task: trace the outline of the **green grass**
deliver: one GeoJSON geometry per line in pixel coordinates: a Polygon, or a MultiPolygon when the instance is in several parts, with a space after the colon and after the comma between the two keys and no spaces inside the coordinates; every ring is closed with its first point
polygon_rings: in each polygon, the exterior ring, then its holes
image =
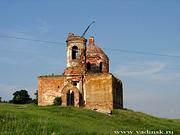
{"type": "Polygon", "coordinates": [[[164,119],[151,116],[143,113],[130,111],[131,110],[114,110],[111,116],[93,111],[79,108],[71,107],[49,106],[43,107],[39,107],[33,104],[25,105],[4,104],[0,103],[0,135],[115,135],[115,131],[134,131],[138,130],[142,131],[151,130],[155,131],[158,130],[169,131],[169,130],[174,132],[174,134],[180,135],[180,120],[164,119]]]}

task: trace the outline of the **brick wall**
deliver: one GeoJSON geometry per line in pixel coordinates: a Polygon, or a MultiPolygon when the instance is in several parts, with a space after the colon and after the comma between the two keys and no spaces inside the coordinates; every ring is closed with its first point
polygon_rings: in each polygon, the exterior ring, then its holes
{"type": "Polygon", "coordinates": [[[38,78],[38,105],[49,105],[53,104],[54,98],[57,96],[61,97],[61,93],[62,89],[64,86],[65,77],[63,76],[41,76],[39,77],[38,78]]]}
{"type": "Polygon", "coordinates": [[[107,112],[109,112],[113,107],[112,90],[112,75],[110,74],[87,74],[85,77],[85,82],[84,87],[85,91],[84,93],[86,94],[85,101],[85,107],[91,109],[107,112]]]}

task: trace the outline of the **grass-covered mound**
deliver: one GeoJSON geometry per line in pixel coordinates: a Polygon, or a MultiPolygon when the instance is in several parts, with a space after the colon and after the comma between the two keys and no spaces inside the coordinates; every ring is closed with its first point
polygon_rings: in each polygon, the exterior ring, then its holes
{"type": "Polygon", "coordinates": [[[35,105],[24,105],[4,104],[0,103],[0,134],[3,135],[101,135],[130,134],[130,131],[132,131],[132,134],[146,134],[142,132],[157,132],[160,130],[164,132],[167,131],[173,131],[174,134],[180,135],[180,120],[175,120],[159,118],[144,114],[144,113],[129,111],[131,110],[114,110],[111,116],[93,111],[79,108],[71,107],[49,106],[43,107],[39,107],[35,105]]]}

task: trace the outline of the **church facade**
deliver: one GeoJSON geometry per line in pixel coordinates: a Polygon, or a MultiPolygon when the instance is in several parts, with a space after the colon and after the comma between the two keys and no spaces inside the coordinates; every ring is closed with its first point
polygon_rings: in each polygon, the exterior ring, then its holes
{"type": "Polygon", "coordinates": [[[62,105],[67,106],[71,106],[82,107],[107,113],[110,113],[112,109],[123,108],[123,86],[121,80],[113,76],[113,74],[109,73],[109,59],[102,49],[96,46],[93,37],[90,37],[88,42],[84,37],[78,36],[72,33],[71,32],[68,36],[66,41],[67,45],[67,65],[64,71],[63,75],[44,75],[38,77],[38,105],[43,106],[48,105],[52,105],[54,101],[55,97],[61,97],[62,101],[62,105]]]}

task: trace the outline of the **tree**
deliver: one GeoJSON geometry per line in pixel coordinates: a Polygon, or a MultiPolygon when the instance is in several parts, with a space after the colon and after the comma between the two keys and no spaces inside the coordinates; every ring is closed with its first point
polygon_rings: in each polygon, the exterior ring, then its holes
{"type": "Polygon", "coordinates": [[[0,104],[2,101],[2,97],[0,97],[0,104]]]}
{"type": "Polygon", "coordinates": [[[54,101],[54,105],[61,105],[62,104],[62,100],[61,97],[55,97],[54,101]]]}
{"type": "Polygon", "coordinates": [[[25,90],[19,90],[21,91],[17,91],[13,93],[13,97],[14,96],[12,100],[12,103],[17,104],[25,104],[30,103],[32,99],[30,97],[27,91],[25,90]]]}
{"type": "Polygon", "coordinates": [[[34,100],[33,98],[33,103],[38,104],[38,90],[35,90],[37,91],[33,94],[36,96],[34,100]]]}

